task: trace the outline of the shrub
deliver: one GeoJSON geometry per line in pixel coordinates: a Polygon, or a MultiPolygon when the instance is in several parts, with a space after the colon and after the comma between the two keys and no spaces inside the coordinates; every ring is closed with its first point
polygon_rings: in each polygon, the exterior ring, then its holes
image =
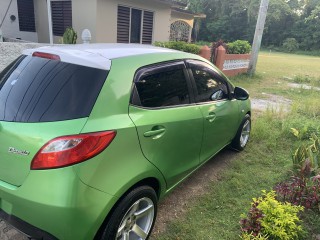
{"type": "MultiPolygon", "coordinates": [[[[299,205],[303,206],[308,209],[315,209],[320,210],[320,177],[319,173],[320,147],[320,141],[318,137],[314,134],[312,134],[312,141],[310,145],[303,144],[294,152],[293,157],[293,164],[295,172],[295,176],[291,177],[291,179],[287,181],[281,183],[276,186],[276,190],[277,194],[279,200],[289,202],[295,205],[299,205]]],[[[293,128],[292,130],[295,136],[299,137],[299,131],[293,128]]]]}
{"type": "Polygon", "coordinates": [[[317,176],[310,179],[301,176],[299,177],[293,177],[289,180],[281,183],[276,186],[276,190],[277,194],[279,200],[289,202],[295,205],[299,205],[303,206],[307,209],[320,210],[320,176],[317,176]]]}
{"type": "Polygon", "coordinates": [[[206,45],[210,47],[212,44],[212,42],[204,41],[198,41],[194,43],[199,46],[205,46],[206,45]]]}
{"type": "Polygon", "coordinates": [[[227,44],[227,50],[229,54],[246,54],[250,53],[251,49],[251,46],[249,42],[247,41],[242,40],[238,40],[234,42],[232,42],[227,44]]]}
{"type": "Polygon", "coordinates": [[[163,47],[180,51],[182,51],[195,54],[199,54],[200,52],[201,46],[195,45],[197,44],[192,44],[181,41],[170,41],[168,42],[155,42],[154,45],[159,47],[163,47]]]}
{"type": "MultiPolygon", "coordinates": [[[[311,144],[308,145],[302,144],[299,147],[294,153],[292,158],[293,160],[293,165],[296,172],[304,175],[301,177],[311,177],[319,174],[320,148],[320,140],[317,136],[317,135],[313,133],[310,140],[311,140],[311,144]],[[307,172],[307,168],[311,170],[307,172]]],[[[292,128],[293,134],[298,137],[299,137],[299,133],[300,134],[298,130],[292,128]]]]}
{"type": "Polygon", "coordinates": [[[77,38],[77,32],[71,27],[67,27],[65,31],[61,40],[62,44],[76,44],[77,38]]]}
{"type": "Polygon", "coordinates": [[[284,47],[285,51],[290,52],[294,52],[298,50],[299,48],[299,44],[295,38],[287,38],[283,43],[283,49],[284,47]]]}
{"type": "Polygon", "coordinates": [[[241,239],[244,240],[267,240],[268,238],[268,236],[267,235],[263,235],[260,233],[256,236],[255,236],[251,233],[244,233],[241,235],[241,239]]]}
{"type": "Polygon", "coordinates": [[[298,216],[298,213],[303,210],[303,206],[295,206],[289,203],[282,203],[276,200],[276,195],[274,191],[269,192],[263,191],[263,195],[257,199],[254,198],[250,209],[248,215],[242,215],[242,218],[240,222],[242,231],[242,238],[252,235],[255,237],[260,235],[261,236],[276,240],[286,240],[299,239],[304,235],[304,231],[301,225],[300,226],[301,221],[298,216]]]}

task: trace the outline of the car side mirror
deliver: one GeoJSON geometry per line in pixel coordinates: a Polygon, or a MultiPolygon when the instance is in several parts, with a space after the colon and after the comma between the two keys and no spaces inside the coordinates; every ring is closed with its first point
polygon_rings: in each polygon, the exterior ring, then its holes
{"type": "Polygon", "coordinates": [[[249,97],[249,93],[244,89],[240,87],[235,87],[234,92],[234,96],[237,100],[241,100],[243,101],[248,99],[249,97]]]}

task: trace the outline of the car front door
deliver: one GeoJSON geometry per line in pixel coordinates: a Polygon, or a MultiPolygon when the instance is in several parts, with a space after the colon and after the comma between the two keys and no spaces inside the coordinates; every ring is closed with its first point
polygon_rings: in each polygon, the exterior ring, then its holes
{"type": "Polygon", "coordinates": [[[183,61],[179,61],[143,68],[137,72],[135,79],[131,104],[129,108],[129,114],[131,118],[136,126],[141,146],[144,156],[158,168],[166,178],[168,188],[172,187],[199,165],[199,158],[203,133],[203,117],[199,106],[194,103],[191,84],[188,78],[187,70],[183,61]]]}
{"type": "Polygon", "coordinates": [[[200,162],[203,162],[207,160],[224,147],[231,142],[237,131],[239,123],[239,108],[237,100],[231,98],[230,90],[230,86],[226,80],[210,65],[201,61],[192,60],[188,61],[189,70],[188,70],[192,80],[195,93],[195,98],[197,103],[201,110],[203,117],[204,134],[200,157],[200,162]]]}

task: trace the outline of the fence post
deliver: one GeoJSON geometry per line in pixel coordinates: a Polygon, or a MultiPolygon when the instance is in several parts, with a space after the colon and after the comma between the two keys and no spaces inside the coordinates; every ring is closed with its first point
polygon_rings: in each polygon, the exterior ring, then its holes
{"type": "Polygon", "coordinates": [[[226,50],[223,46],[219,46],[217,49],[217,54],[215,66],[216,65],[222,72],[224,63],[225,60],[226,50]]]}
{"type": "Polygon", "coordinates": [[[211,49],[206,45],[202,47],[201,47],[199,55],[204,58],[208,60],[209,61],[210,61],[211,53],[211,49]]]}

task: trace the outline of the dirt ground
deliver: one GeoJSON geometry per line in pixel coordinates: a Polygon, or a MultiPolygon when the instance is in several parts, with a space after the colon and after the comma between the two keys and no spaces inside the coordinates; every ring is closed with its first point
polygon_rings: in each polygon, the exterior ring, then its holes
{"type": "Polygon", "coordinates": [[[174,190],[164,199],[160,203],[158,209],[158,213],[157,218],[151,239],[151,240],[155,240],[159,234],[165,232],[167,226],[172,220],[177,219],[183,217],[189,208],[197,201],[199,197],[206,193],[209,186],[215,181],[219,180],[221,173],[228,165],[232,161],[236,159],[237,153],[236,151],[227,148],[210,160],[182,183],[174,190]]]}

